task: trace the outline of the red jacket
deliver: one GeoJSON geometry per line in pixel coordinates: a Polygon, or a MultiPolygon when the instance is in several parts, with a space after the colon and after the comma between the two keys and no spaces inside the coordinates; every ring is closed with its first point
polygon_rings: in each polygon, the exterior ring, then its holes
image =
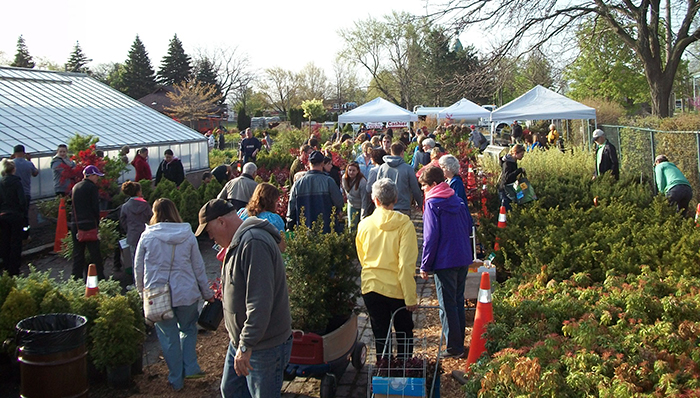
{"type": "Polygon", "coordinates": [[[150,167],[146,159],[141,156],[137,154],[131,163],[134,166],[136,174],[135,179],[135,183],[143,179],[150,180],[152,179],[152,175],[150,167]]]}

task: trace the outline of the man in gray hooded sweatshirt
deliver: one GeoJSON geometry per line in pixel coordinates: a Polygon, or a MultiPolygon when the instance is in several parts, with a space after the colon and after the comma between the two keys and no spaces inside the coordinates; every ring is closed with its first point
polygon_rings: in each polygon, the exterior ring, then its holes
{"type": "Polygon", "coordinates": [[[266,220],[251,216],[243,222],[237,214],[233,205],[221,199],[212,199],[201,208],[199,214],[199,225],[196,235],[206,231],[215,242],[227,249],[221,276],[225,324],[230,336],[230,340],[221,383],[222,397],[280,397],[284,370],[289,362],[292,344],[291,319],[284,264],[278,244],[282,238],[279,231],[266,220]]]}
{"type": "Polygon", "coordinates": [[[390,178],[396,185],[398,193],[398,200],[393,209],[401,212],[411,217],[411,198],[419,205],[422,205],[423,199],[422,192],[413,168],[404,162],[403,156],[404,152],[404,147],[402,143],[398,142],[391,145],[391,155],[384,156],[384,164],[379,167],[376,180],[383,178],[390,178]]]}

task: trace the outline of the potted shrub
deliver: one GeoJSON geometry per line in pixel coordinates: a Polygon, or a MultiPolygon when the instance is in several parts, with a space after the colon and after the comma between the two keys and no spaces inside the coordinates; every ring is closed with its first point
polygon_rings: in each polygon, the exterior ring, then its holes
{"type": "Polygon", "coordinates": [[[101,301],[98,311],[98,317],[95,321],[90,334],[92,338],[92,357],[95,365],[99,368],[106,370],[108,383],[115,388],[128,388],[131,380],[131,365],[137,360],[142,342],[142,336],[140,332],[135,326],[135,315],[130,305],[128,297],[123,296],[117,296],[110,298],[106,298],[101,301]]]}
{"type": "Polygon", "coordinates": [[[352,313],[360,293],[358,282],[360,274],[354,243],[354,235],[348,231],[323,233],[323,221],[319,218],[309,229],[302,220],[288,239],[285,253],[293,328],[316,333],[321,335],[329,333],[344,323],[352,313]]]}

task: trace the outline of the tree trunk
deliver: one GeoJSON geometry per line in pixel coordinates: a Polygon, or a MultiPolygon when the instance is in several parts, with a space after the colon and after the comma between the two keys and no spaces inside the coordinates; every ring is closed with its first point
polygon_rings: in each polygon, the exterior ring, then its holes
{"type": "Polygon", "coordinates": [[[650,87],[652,114],[659,117],[669,117],[671,114],[669,105],[672,91],[673,79],[669,79],[664,73],[664,76],[657,79],[648,79],[650,87]]]}

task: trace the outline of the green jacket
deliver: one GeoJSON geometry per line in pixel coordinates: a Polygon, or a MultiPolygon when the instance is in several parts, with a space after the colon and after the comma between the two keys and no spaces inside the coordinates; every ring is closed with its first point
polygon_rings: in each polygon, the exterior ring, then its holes
{"type": "Polygon", "coordinates": [[[686,178],[676,165],[670,162],[666,161],[655,166],[655,175],[657,187],[660,193],[667,194],[670,189],[678,185],[686,185],[690,186],[690,184],[686,178]]]}

